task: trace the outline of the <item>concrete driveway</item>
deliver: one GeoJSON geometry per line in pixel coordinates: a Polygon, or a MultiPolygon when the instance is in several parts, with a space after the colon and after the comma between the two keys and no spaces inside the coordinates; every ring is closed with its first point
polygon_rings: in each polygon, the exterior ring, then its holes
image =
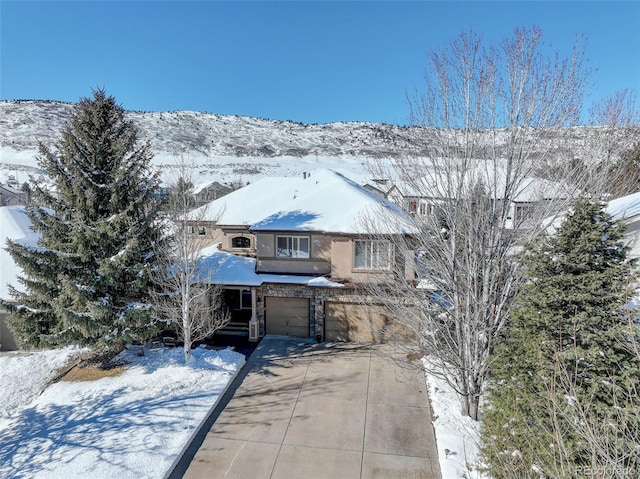
{"type": "Polygon", "coordinates": [[[399,368],[381,356],[375,347],[346,343],[328,343],[314,344],[289,338],[265,337],[251,356],[237,379],[210,418],[211,427],[205,426],[170,477],[203,478],[299,479],[374,478],[386,479],[395,478],[441,478],[424,378],[421,374],[399,368]]]}

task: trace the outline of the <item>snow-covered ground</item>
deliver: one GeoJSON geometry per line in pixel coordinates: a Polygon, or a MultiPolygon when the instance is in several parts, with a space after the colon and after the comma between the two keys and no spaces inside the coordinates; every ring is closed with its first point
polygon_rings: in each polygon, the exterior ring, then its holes
{"type": "Polygon", "coordinates": [[[4,423],[1,420],[15,416],[26,405],[32,402],[43,390],[48,382],[54,379],[57,370],[65,365],[72,356],[81,351],[74,347],[68,347],[63,349],[44,351],[35,354],[9,353],[0,357],[0,429],[4,423]]]}
{"type": "MultiPolygon", "coordinates": [[[[60,370],[80,350],[70,347],[26,355],[9,353],[0,356],[0,479],[17,477],[50,478],[82,477],[162,478],[180,455],[201,422],[245,362],[244,356],[229,350],[214,351],[201,348],[194,350],[191,364],[184,366],[182,350],[178,348],[150,351],[141,357],[126,350],[120,357],[129,363],[122,375],[89,382],[57,382],[45,388],[60,370]]],[[[427,375],[439,456],[443,479],[483,477],[475,468],[480,424],[461,416],[459,402],[454,392],[443,380],[427,375]]]]}
{"type": "Polygon", "coordinates": [[[477,470],[480,433],[480,423],[460,414],[460,403],[455,392],[445,381],[427,373],[426,377],[434,420],[433,423],[436,435],[439,460],[443,479],[474,478],[480,478],[485,477],[477,470]]]}
{"type": "Polygon", "coordinates": [[[209,411],[214,406],[245,361],[244,356],[229,349],[217,351],[200,348],[193,351],[192,362],[184,364],[182,350],[178,348],[149,351],[142,357],[126,350],[120,357],[129,363],[122,375],[88,382],[57,382],[43,390],[46,384],[77,350],[66,348],[60,350],[40,352],[29,356],[7,354],[0,357],[0,478],[28,477],[35,478],[100,477],[161,478],[169,470],[209,411]]]}

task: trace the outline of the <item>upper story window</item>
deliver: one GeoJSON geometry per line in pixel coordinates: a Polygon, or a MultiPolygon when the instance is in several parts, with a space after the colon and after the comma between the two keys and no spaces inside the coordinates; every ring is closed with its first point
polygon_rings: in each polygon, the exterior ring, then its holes
{"type": "Polygon", "coordinates": [[[276,236],[276,257],[287,258],[309,258],[310,244],[310,240],[308,236],[276,236]]]}
{"type": "Polygon", "coordinates": [[[231,247],[234,248],[250,248],[251,244],[251,242],[250,238],[242,236],[238,236],[240,237],[235,237],[231,239],[231,247]]]}
{"type": "Polygon", "coordinates": [[[391,254],[392,248],[391,243],[387,240],[355,240],[354,261],[354,269],[382,270],[389,270],[391,267],[391,254]]]}
{"type": "Polygon", "coordinates": [[[523,222],[532,217],[535,210],[535,205],[528,203],[524,203],[522,204],[516,204],[514,207],[514,222],[516,226],[520,226],[523,222]]]}
{"type": "Polygon", "coordinates": [[[190,235],[198,235],[203,236],[207,235],[207,229],[205,226],[197,225],[187,225],[186,230],[187,228],[187,233],[190,235]]]}

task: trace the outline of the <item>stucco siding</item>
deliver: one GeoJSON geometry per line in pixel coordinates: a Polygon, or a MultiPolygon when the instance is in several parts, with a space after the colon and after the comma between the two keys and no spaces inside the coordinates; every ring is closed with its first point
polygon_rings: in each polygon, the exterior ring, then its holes
{"type": "Polygon", "coordinates": [[[386,281],[392,281],[394,278],[392,271],[375,271],[359,270],[354,268],[354,243],[353,238],[345,237],[334,237],[331,244],[332,256],[331,275],[332,279],[352,282],[357,283],[376,283],[386,281]]]}
{"type": "Polygon", "coordinates": [[[291,274],[310,275],[328,275],[331,271],[331,264],[327,262],[314,260],[302,259],[288,259],[258,258],[256,265],[256,272],[261,273],[291,274]]]}
{"type": "Polygon", "coordinates": [[[331,263],[332,259],[331,250],[331,240],[329,236],[318,234],[278,233],[258,233],[256,242],[257,246],[257,257],[256,272],[263,273],[294,274],[317,275],[325,275],[331,273],[331,263]],[[275,245],[277,236],[305,236],[310,239],[309,258],[277,258],[275,245]]]}
{"type": "Polygon", "coordinates": [[[334,237],[331,242],[331,255],[332,259],[331,270],[331,277],[337,280],[349,280],[351,277],[351,273],[353,266],[353,248],[351,238],[334,237]]]}
{"type": "Polygon", "coordinates": [[[260,233],[256,235],[256,239],[257,253],[258,258],[275,258],[275,234],[267,233],[260,233]]]}

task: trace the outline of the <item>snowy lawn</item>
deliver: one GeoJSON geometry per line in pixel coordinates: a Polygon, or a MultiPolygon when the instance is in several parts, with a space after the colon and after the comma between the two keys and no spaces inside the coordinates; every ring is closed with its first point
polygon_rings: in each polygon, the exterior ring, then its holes
{"type": "Polygon", "coordinates": [[[460,414],[460,402],[456,394],[450,386],[443,380],[427,374],[427,383],[434,419],[433,423],[435,430],[440,465],[443,479],[472,478],[478,478],[485,477],[477,469],[477,459],[480,434],[480,423],[460,414]]]}
{"type": "Polygon", "coordinates": [[[193,350],[192,363],[184,366],[182,348],[148,351],[142,358],[127,350],[118,357],[130,363],[121,375],[88,382],[58,382],[48,387],[38,396],[43,387],[74,352],[72,347],[60,350],[40,352],[31,356],[0,356],[0,478],[28,477],[41,478],[93,477],[144,478],[161,478],[167,472],[211,409],[244,363],[244,356],[229,349],[217,351],[201,348],[193,350]]]}

